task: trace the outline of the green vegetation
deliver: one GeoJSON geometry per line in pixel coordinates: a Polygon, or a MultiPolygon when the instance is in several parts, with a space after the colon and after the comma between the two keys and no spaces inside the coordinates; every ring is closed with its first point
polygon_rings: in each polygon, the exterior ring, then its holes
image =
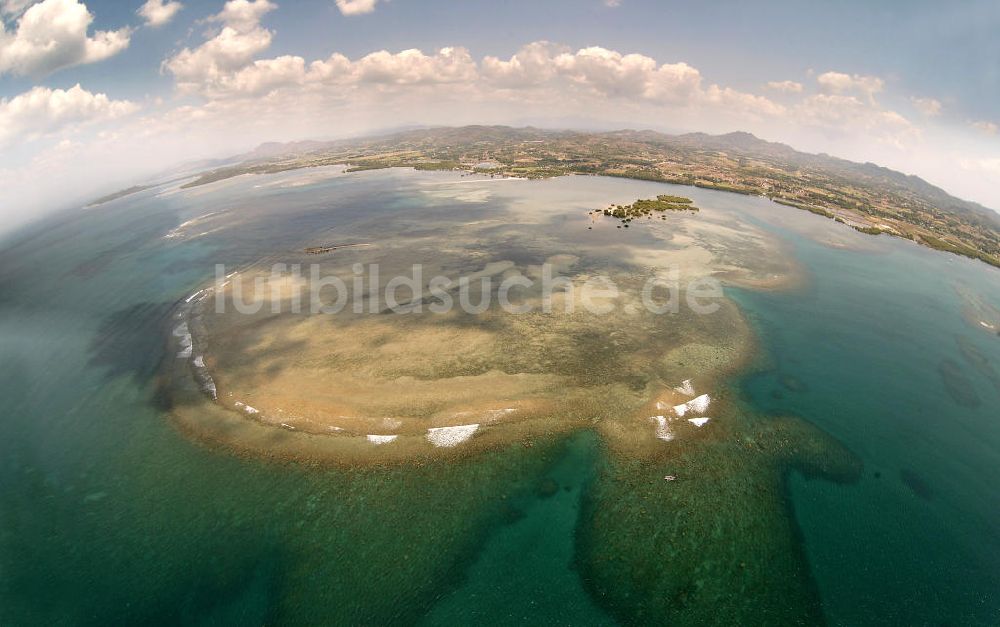
{"type": "MultiPolygon", "coordinates": [[[[933,248],[972,257],[1000,268],[1000,215],[977,204],[957,199],[922,180],[868,163],[855,163],[827,156],[800,153],[785,145],[763,141],[745,132],[716,136],[697,133],[673,136],[646,131],[622,131],[598,133],[484,126],[424,129],[373,138],[309,144],[307,152],[284,151],[279,157],[250,159],[244,163],[207,172],[182,187],[192,187],[244,174],[272,173],[290,169],[348,163],[352,171],[408,166],[423,170],[473,170],[484,161],[498,164],[488,175],[538,179],[572,174],[611,176],[686,185],[747,195],[764,196],[784,205],[795,207],[831,219],[840,218],[845,224],[865,233],[883,233],[913,240],[933,248]]],[[[645,214],[640,206],[621,207],[622,220],[652,214],[653,208],[645,214]]]]}
{"type": "Polygon", "coordinates": [[[613,205],[603,211],[604,215],[620,219],[626,224],[635,218],[652,216],[653,212],[678,211],[699,211],[698,207],[694,206],[689,198],[667,195],[660,195],[653,199],[639,199],[629,205],[613,205]]]}
{"type": "MultiPolygon", "coordinates": [[[[804,210],[828,218],[834,218],[835,214],[827,210],[817,206],[787,200],[780,198],[772,198],[773,202],[787,206],[789,206],[804,210]]],[[[840,219],[840,223],[847,223],[840,219]]]]}
{"type": "Polygon", "coordinates": [[[99,205],[136,193],[150,189],[153,185],[138,185],[98,198],[87,205],[87,207],[93,207],[99,205]]]}

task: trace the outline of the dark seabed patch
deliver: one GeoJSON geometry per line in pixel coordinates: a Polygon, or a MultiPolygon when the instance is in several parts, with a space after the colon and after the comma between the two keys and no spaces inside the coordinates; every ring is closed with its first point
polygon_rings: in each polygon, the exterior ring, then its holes
{"type": "Polygon", "coordinates": [[[916,472],[908,468],[904,468],[899,471],[900,481],[910,489],[917,496],[925,500],[929,500],[933,498],[934,494],[932,489],[925,479],[916,472]]]}
{"type": "Polygon", "coordinates": [[[164,338],[169,325],[174,304],[144,302],[129,306],[107,316],[101,324],[90,346],[90,365],[102,368],[107,379],[130,374],[139,382],[146,382],[155,375],[165,352],[164,338]]]}
{"type": "Polygon", "coordinates": [[[964,407],[973,408],[980,406],[982,402],[971,380],[967,377],[958,363],[950,359],[945,359],[940,364],[938,370],[945,388],[952,399],[958,404],[964,407]]]}
{"type": "Polygon", "coordinates": [[[976,343],[970,340],[965,335],[960,335],[956,338],[961,352],[967,363],[971,365],[1000,392],[1000,375],[984,351],[979,348],[976,343]]]}
{"type": "Polygon", "coordinates": [[[780,376],[781,385],[787,390],[794,393],[802,393],[808,391],[808,387],[804,381],[793,375],[788,374],[780,376]]]}
{"type": "Polygon", "coordinates": [[[725,437],[690,440],[681,447],[663,447],[645,459],[630,459],[607,449],[593,488],[587,495],[578,533],[580,569],[591,593],[610,613],[625,624],[668,624],[672,625],[741,624],[817,625],[824,621],[819,594],[813,580],[787,494],[786,479],[793,470],[807,477],[853,485],[862,477],[862,461],[840,443],[801,419],[761,417],[736,404],[718,417],[716,428],[725,430],[725,437]],[[664,480],[674,474],[678,480],[664,480]]]}

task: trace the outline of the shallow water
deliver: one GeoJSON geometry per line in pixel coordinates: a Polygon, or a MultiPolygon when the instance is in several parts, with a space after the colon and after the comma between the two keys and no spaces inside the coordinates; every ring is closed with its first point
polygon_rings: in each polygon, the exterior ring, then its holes
{"type": "MultiPolygon", "coordinates": [[[[0,622],[7,624],[213,621],[218,623],[353,622],[451,624],[457,621],[604,623],[644,608],[601,598],[602,573],[583,562],[598,549],[587,523],[593,495],[604,495],[628,517],[620,525],[683,530],[676,520],[646,518],[640,500],[664,488],[658,461],[623,468],[633,477],[608,489],[605,450],[590,431],[568,440],[545,438],[454,460],[352,470],[239,456],[190,440],[176,431],[155,391],[176,304],[211,278],[215,262],[241,267],[261,262],[261,251],[297,251],[310,233],[317,245],[393,227],[411,237],[442,237],[433,219],[461,209],[464,220],[487,219],[501,201],[514,214],[556,196],[584,211],[658,192],[689,196],[709,212],[747,216],[787,243],[807,273],[801,287],[783,292],[728,290],[749,315],[762,343],[758,367],[739,382],[749,404],[746,415],[799,415],[839,440],[865,463],[862,479],[851,485],[812,480],[791,471],[786,505],[727,510],[691,476],[672,497],[704,514],[712,506],[723,514],[692,519],[735,523],[690,532],[714,537],[722,555],[735,555],[752,538],[733,541],[732,529],[751,530],[765,540],[790,512],[796,544],[777,543],[795,569],[801,552],[813,582],[795,599],[811,617],[814,590],[827,620],[835,624],[995,624],[1000,617],[1000,538],[996,530],[1000,488],[995,480],[1000,454],[1000,394],[984,362],[1000,372],[1000,339],[967,320],[955,283],[1000,307],[1000,280],[995,270],[899,241],[866,237],[822,219],[753,198],[639,182],[588,178],[496,183],[496,191],[464,192],[451,175],[393,171],[321,178],[318,171],[239,179],[180,193],[158,189],[65,217],[31,240],[9,240],[0,252],[0,622]],[[446,182],[432,193],[412,193],[412,182],[446,182]]],[[[616,229],[589,231],[587,245],[614,257],[624,240],[648,248],[657,243],[638,224],[626,234],[616,229]]],[[[719,566],[690,563],[691,583],[669,593],[676,608],[696,607],[719,566]]],[[[647,552],[649,578],[628,582],[640,593],[664,566],[650,551],[650,535],[623,536],[623,551],[647,552]]],[[[731,506],[782,484],[757,478],[725,494],[731,506]]],[[[509,260],[537,258],[530,242],[510,240],[509,260]]],[[[738,458],[722,447],[700,462],[706,470],[738,458]]],[[[741,462],[718,477],[730,488],[748,467],[741,462]]],[[[568,233],[575,219],[546,225],[545,233],[568,233]]],[[[746,430],[770,423],[747,417],[746,430]]],[[[766,466],[779,480],[786,466],[766,466]]]]}

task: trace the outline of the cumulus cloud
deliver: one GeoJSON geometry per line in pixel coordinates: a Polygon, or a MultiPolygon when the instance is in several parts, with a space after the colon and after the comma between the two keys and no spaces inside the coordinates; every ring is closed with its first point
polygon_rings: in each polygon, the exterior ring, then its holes
{"type": "Polygon", "coordinates": [[[701,76],[698,70],[684,63],[660,64],[653,58],[639,54],[623,54],[617,51],[595,46],[574,51],[548,42],[534,42],[522,48],[507,60],[489,56],[482,60],[482,76],[485,81],[500,88],[526,88],[552,85],[554,81],[562,81],[596,95],[615,98],[619,97],[664,103],[687,104],[702,95],[701,76]]]}
{"type": "Polygon", "coordinates": [[[183,7],[181,3],[175,0],[147,0],[137,11],[138,15],[143,18],[147,26],[154,28],[160,27],[170,22],[183,7]]]}
{"type": "Polygon", "coordinates": [[[440,49],[435,55],[426,55],[418,49],[405,50],[395,54],[383,50],[367,55],[356,62],[353,69],[359,82],[404,85],[435,83],[452,83],[472,81],[477,77],[477,68],[468,51],[460,47],[447,47],[440,49]]]}
{"type": "Polygon", "coordinates": [[[767,83],[766,87],[771,90],[786,93],[801,93],[804,88],[802,84],[798,82],[790,80],[785,80],[783,81],[772,81],[767,83]]]}
{"type": "Polygon", "coordinates": [[[969,171],[986,173],[998,176],[1000,176],[1000,158],[987,158],[983,159],[961,159],[960,166],[964,169],[969,171]]]}
{"type": "Polygon", "coordinates": [[[858,135],[866,135],[886,143],[901,146],[905,141],[918,135],[919,131],[909,120],[897,112],[883,108],[871,101],[862,99],[854,95],[832,94],[817,94],[806,98],[795,108],[796,115],[801,123],[822,129],[833,135],[853,134],[858,135]]]}
{"type": "Polygon", "coordinates": [[[77,85],[67,90],[54,89],[38,86],[9,100],[0,100],[0,146],[15,140],[31,140],[70,127],[105,121],[133,113],[139,106],[127,100],[113,100],[103,93],[94,94],[77,85]]]}
{"type": "Polygon", "coordinates": [[[364,14],[373,12],[377,4],[378,0],[336,0],[336,5],[342,14],[348,16],[364,14]]]}
{"type": "Polygon", "coordinates": [[[914,107],[922,114],[929,117],[934,117],[941,114],[943,106],[941,102],[932,98],[924,98],[912,97],[911,101],[914,107]]]}
{"type": "Polygon", "coordinates": [[[822,92],[828,94],[835,94],[858,93],[871,99],[884,88],[884,81],[878,77],[829,71],[820,75],[816,78],[822,92]]]}
{"type": "Polygon", "coordinates": [[[94,18],[85,5],[77,0],[44,0],[29,7],[18,19],[14,32],[8,32],[0,22],[0,75],[7,73],[22,75],[44,75],[66,67],[101,61],[122,51],[129,45],[131,33],[129,27],[113,31],[98,31],[88,36],[88,29],[94,18]]]}
{"type": "Polygon", "coordinates": [[[277,6],[268,0],[229,0],[220,13],[212,17],[209,21],[221,23],[223,27],[212,37],[195,49],[185,48],[164,62],[163,69],[173,74],[179,88],[183,91],[199,91],[214,84],[231,80],[234,73],[247,66],[255,56],[269,47],[273,36],[272,32],[260,26],[260,19],[277,6]]]}
{"type": "Polygon", "coordinates": [[[1000,129],[996,123],[989,121],[976,121],[971,123],[972,127],[979,131],[988,135],[996,135],[1000,129]]]}
{"type": "Polygon", "coordinates": [[[32,4],[36,0],[2,0],[0,3],[0,16],[16,16],[21,14],[28,6],[32,4]]]}
{"type": "Polygon", "coordinates": [[[556,72],[552,59],[560,54],[569,52],[570,48],[543,41],[526,44],[506,61],[493,56],[486,56],[482,62],[482,72],[485,78],[501,87],[520,88],[540,85],[550,80],[556,72]]]}
{"type": "MultiPolygon", "coordinates": [[[[250,60],[270,43],[270,35],[251,18],[231,38],[246,46],[229,45],[226,29],[194,50],[186,49],[165,63],[164,68],[175,75],[178,87],[185,93],[198,93],[210,99],[256,98],[280,90],[288,96],[325,93],[342,97],[373,89],[383,93],[393,89],[406,96],[408,87],[439,86],[438,93],[463,94],[482,103],[491,99],[528,97],[527,89],[535,92],[536,99],[575,92],[578,100],[589,98],[591,102],[621,100],[630,106],[663,107],[714,110],[742,118],[781,115],[786,107],[760,96],[717,85],[704,85],[700,71],[684,62],[659,64],[653,57],[594,46],[575,50],[545,41],[529,43],[505,60],[487,55],[479,64],[464,47],[446,47],[429,54],[415,48],[398,52],[379,50],[353,60],[337,52],[326,59],[309,62],[298,56],[250,60]],[[239,54],[222,54],[231,49],[239,54]]],[[[221,16],[217,18],[229,26],[234,22],[221,16]]]]}

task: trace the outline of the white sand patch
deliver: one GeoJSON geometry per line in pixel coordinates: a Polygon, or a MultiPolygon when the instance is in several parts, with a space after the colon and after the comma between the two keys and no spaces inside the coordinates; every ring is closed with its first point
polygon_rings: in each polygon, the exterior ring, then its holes
{"type": "Polygon", "coordinates": [[[683,381],[680,386],[674,387],[673,389],[678,392],[687,396],[694,396],[696,392],[690,379],[683,381]]]}
{"type": "Polygon", "coordinates": [[[697,418],[691,418],[687,420],[698,427],[701,427],[711,419],[707,417],[699,417],[697,418]]]}
{"type": "Polygon", "coordinates": [[[674,439],[674,435],[669,427],[668,420],[665,416],[660,415],[649,418],[656,424],[655,437],[665,441],[670,441],[674,439]]]}
{"type": "Polygon", "coordinates": [[[685,404],[681,404],[673,407],[673,411],[679,416],[682,417],[687,413],[688,407],[686,403],[685,404]]]}
{"type": "Polygon", "coordinates": [[[426,437],[435,447],[454,447],[469,439],[479,428],[480,424],[471,424],[446,427],[429,428],[426,437]]]}
{"type": "Polygon", "coordinates": [[[380,435],[368,434],[366,437],[368,441],[375,445],[380,445],[390,443],[397,439],[398,435],[380,435]]]}

